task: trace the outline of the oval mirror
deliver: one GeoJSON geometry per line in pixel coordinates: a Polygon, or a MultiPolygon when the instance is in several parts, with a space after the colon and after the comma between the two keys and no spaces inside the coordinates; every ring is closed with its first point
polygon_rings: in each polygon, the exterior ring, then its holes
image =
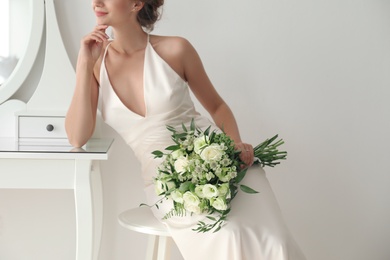
{"type": "Polygon", "coordinates": [[[21,86],[28,76],[37,56],[41,43],[44,26],[44,0],[0,0],[0,19],[4,32],[1,30],[2,39],[0,43],[0,104],[9,99],[21,86]]]}

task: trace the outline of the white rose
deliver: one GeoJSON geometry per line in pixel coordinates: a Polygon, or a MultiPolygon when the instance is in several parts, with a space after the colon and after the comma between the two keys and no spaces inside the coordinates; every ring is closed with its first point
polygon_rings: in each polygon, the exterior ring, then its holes
{"type": "Polygon", "coordinates": [[[205,197],[203,193],[203,189],[204,185],[199,185],[195,187],[195,192],[198,197],[203,198],[205,197]]]}
{"type": "Polygon", "coordinates": [[[171,153],[172,158],[175,159],[180,158],[178,157],[184,156],[184,151],[180,149],[176,150],[171,153]]]}
{"type": "Polygon", "coordinates": [[[176,172],[181,173],[185,172],[189,162],[188,161],[187,157],[181,156],[174,162],[174,167],[176,171],[176,172]]]}
{"type": "Polygon", "coordinates": [[[184,202],[183,198],[183,194],[179,191],[178,190],[174,190],[171,194],[171,197],[175,202],[183,204],[182,203],[184,202]]]}
{"type": "Polygon", "coordinates": [[[218,191],[217,187],[211,184],[205,184],[202,191],[203,191],[204,197],[206,198],[210,198],[208,199],[215,197],[219,196],[218,195],[218,191]]]}
{"type": "Polygon", "coordinates": [[[224,199],[220,197],[217,198],[212,200],[211,202],[211,206],[218,210],[226,210],[228,208],[226,203],[224,199]]]}
{"type": "Polygon", "coordinates": [[[195,153],[200,154],[201,150],[206,146],[207,146],[207,143],[209,140],[208,136],[199,136],[201,137],[197,137],[194,141],[194,149],[195,153]]]}
{"type": "Polygon", "coordinates": [[[184,207],[187,211],[192,212],[196,214],[201,214],[202,212],[199,206],[200,205],[187,205],[183,204],[185,205],[184,207]]]}
{"type": "Polygon", "coordinates": [[[190,212],[195,212],[193,213],[200,214],[201,212],[201,210],[199,206],[200,202],[199,198],[196,195],[189,191],[188,191],[183,194],[184,206],[184,208],[190,212]]]}
{"type": "Polygon", "coordinates": [[[206,161],[217,161],[221,159],[224,153],[224,152],[220,147],[218,144],[211,144],[203,149],[200,155],[201,158],[206,161]]]}

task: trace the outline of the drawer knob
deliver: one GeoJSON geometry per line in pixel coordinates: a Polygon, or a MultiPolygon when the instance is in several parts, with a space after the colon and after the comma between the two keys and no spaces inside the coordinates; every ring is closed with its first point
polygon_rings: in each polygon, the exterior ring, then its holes
{"type": "Polygon", "coordinates": [[[54,126],[52,124],[48,124],[46,127],[47,131],[51,132],[52,131],[54,130],[54,126]]]}

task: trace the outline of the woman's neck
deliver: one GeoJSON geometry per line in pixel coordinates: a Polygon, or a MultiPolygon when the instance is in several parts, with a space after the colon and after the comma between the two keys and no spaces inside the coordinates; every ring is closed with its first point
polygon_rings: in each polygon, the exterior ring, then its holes
{"type": "Polygon", "coordinates": [[[113,28],[114,40],[111,45],[117,52],[130,55],[135,52],[145,48],[146,46],[148,35],[144,31],[141,26],[125,26],[121,28],[113,28]]]}

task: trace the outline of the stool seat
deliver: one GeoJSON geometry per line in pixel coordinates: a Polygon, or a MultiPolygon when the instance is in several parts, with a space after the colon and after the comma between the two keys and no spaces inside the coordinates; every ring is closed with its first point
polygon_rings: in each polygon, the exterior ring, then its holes
{"type": "Polygon", "coordinates": [[[122,213],[118,216],[119,222],[122,226],[130,230],[138,232],[152,235],[163,236],[170,236],[170,235],[165,225],[156,219],[152,212],[150,208],[146,206],[142,207],[139,207],[127,210],[122,213]]]}
{"type": "Polygon", "coordinates": [[[144,206],[131,209],[125,211],[118,216],[118,220],[120,225],[130,230],[149,235],[149,241],[146,256],[146,260],[168,260],[170,256],[170,244],[173,242],[166,226],[157,219],[156,218],[149,207],[144,206]]]}

